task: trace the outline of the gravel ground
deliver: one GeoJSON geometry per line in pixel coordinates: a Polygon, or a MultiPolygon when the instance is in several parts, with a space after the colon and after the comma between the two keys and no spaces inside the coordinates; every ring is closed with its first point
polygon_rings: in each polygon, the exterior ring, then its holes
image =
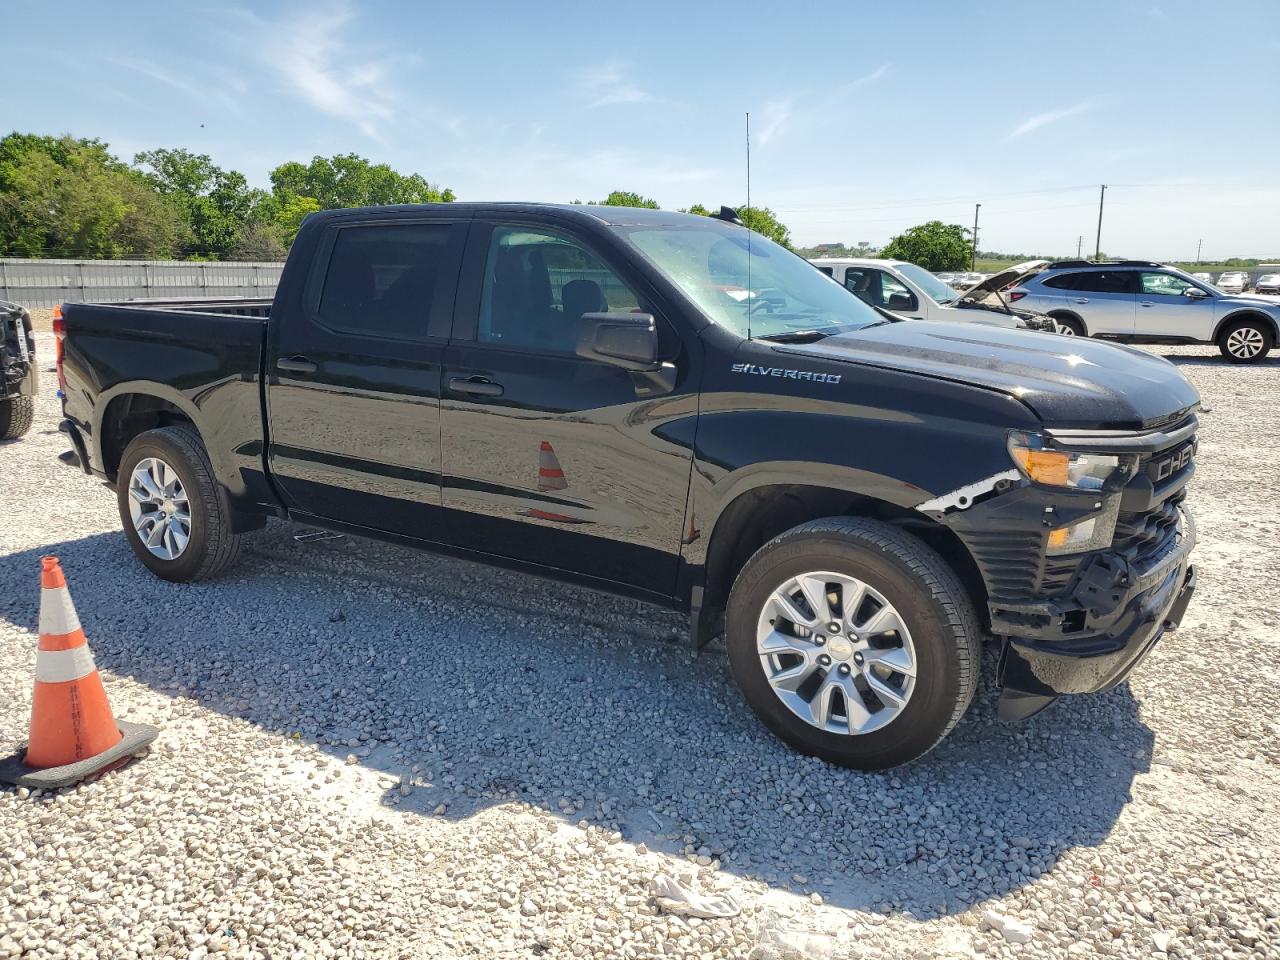
{"type": "Polygon", "coordinates": [[[58,407],[45,380],[35,431],[0,451],[0,753],[25,736],[35,654],[40,555],[59,554],[117,715],[162,726],[151,756],[100,781],[49,796],[0,789],[0,957],[744,957],[777,930],[810,935],[808,957],[1280,956],[1280,611],[1277,441],[1270,429],[1280,397],[1280,362],[1234,369],[1206,348],[1166,349],[1209,402],[1192,500],[1200,523],[1200,588],[1181,631],[1166,638],[1131,682],[1104,696],[1067,700],[1022,726],[997,723],[989,688],[943,746],[911,768],[873,776],[838,769],[788,753],[753,718],[733,688],[721,650],[690,660],[679,616],[621,599],[368,541],[294,542],[295,527],[274,523],[254,538],[246,562],[222,581],[180,587],[150,577],[127,549],[110,491],[59,464],[58,407]],[[732,893],[744,907],[736,920],[689,921],[656,912],[648,884],[660,872],[676,875],[704,893],[732,893]]]}

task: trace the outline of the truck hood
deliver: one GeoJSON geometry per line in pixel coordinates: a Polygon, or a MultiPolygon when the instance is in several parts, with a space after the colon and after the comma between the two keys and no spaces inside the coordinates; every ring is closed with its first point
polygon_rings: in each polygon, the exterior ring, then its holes
{"type": "Polygon", "coordinates": [[[778,345],[780,351],[836,361],[885,367],[1003,392],[1024,402],[1047,426],[1108,429],[1139,429],[1152,426],[1199,404],[1199,394],[1171,362],[1137,349],[1081,338],[1070,338],[1046,333],[958,323],[915,321],[888,323],[802,345],[778,345]]]}

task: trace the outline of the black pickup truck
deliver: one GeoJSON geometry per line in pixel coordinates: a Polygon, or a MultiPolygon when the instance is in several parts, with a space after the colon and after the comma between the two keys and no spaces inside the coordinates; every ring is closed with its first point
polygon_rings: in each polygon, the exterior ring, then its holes
{"type": "Polygon", "coordinates": [[[984,639],[998,644],[1002,716],[1027,717],[1060,696],[1113,687],[1182,616],[1193,589],[1193,524],[1182,503],[1194,466],[1199,395],[1169,362],[1130,348],[1036,332],[899,320],[866,304],[795,255],[722,217],[584,206],[454,204],[327,211],[305,221],[273,301],[63,306],[66,460],[115,484],[125,533],[139,559],[158,576],[181,582],[218,573],[236,558],[244,535],[274,516],[587,583],[688,611],[694,648],[723,632],[732,671],[750,705],[769,728],[798,749],[844,765],[873,770],[909,761],[934,747],[961,718],[975,692],[984,639]]]}

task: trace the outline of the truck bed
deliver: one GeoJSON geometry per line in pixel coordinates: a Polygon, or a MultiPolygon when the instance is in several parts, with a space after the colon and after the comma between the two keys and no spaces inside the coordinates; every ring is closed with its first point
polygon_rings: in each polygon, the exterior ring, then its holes
{"type": "Polygon", "coordinates": [[[269,317],[273,298],[246,298],[133,299],[118,301],[91,302],[85,305],[123,307],[227,316],[253,317],[264,319],[269,317]]]}

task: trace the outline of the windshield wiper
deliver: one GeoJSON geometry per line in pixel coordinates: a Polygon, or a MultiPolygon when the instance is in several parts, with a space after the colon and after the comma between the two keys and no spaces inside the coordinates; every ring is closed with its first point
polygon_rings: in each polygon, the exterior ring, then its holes
{"type": "Polygon", "coordinates": [[[838,331],[834,330],[807,329],[803,330],[786,331],[757,337],[754,339],[766,340],[781,343],[810,343],[833,335],[838,331]]]}

